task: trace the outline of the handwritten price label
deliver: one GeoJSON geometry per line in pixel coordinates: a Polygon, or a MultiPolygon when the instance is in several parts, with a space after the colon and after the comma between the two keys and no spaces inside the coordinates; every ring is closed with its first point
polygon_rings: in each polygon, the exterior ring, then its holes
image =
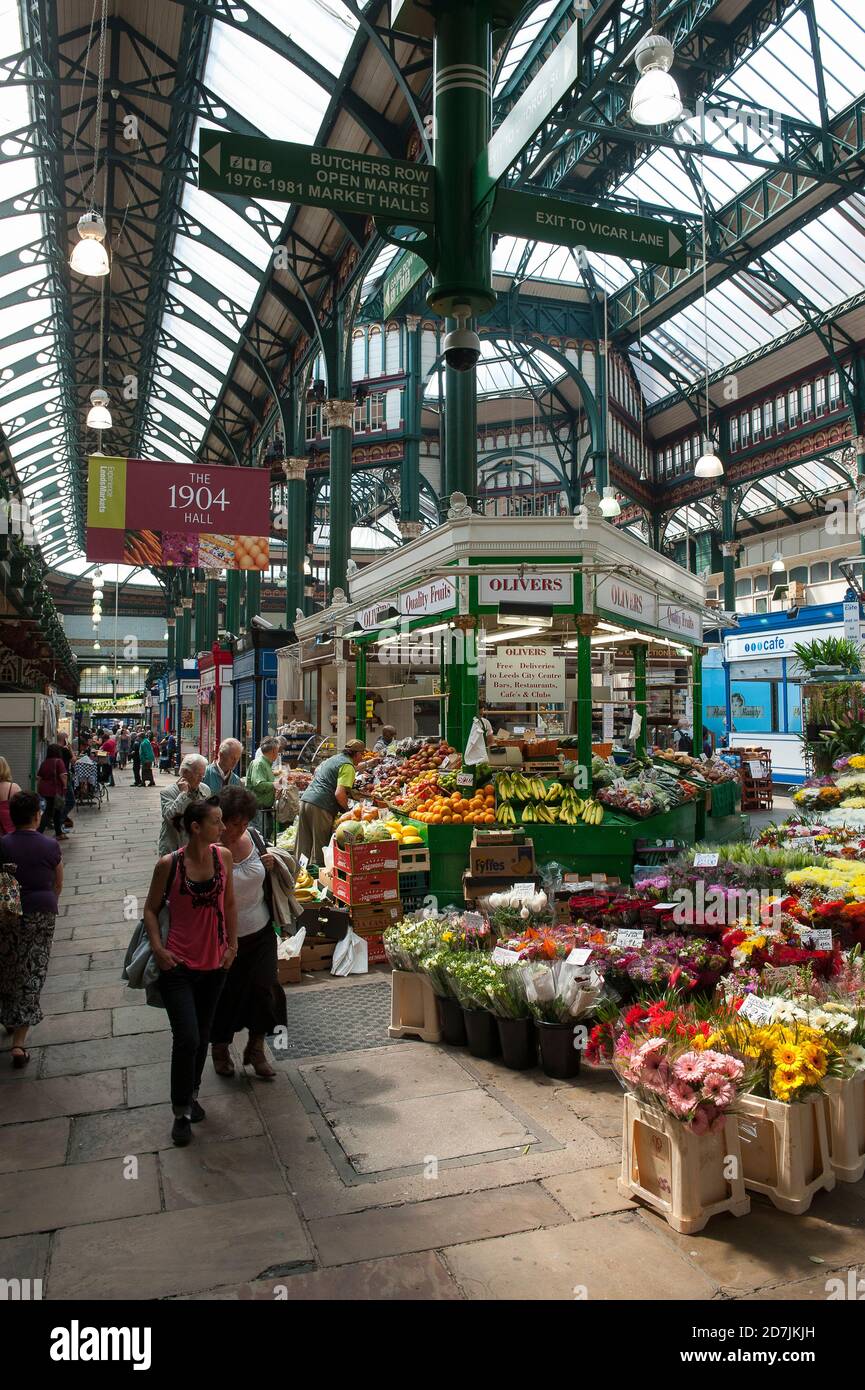
{"type": "Polygon", "coordinates": [[[307,868],[309,861],[308,856],[304,854],[301,854],[298,859],[298,862],[301,868],[305,870],[307,868]]]}
{"type": "Polygon", "coordinates": [[[831,951],[833,947],[833,935],[831,929],[812,929],[804,928],[801,933],[802,942],[806,948],[818,951],[831,951]]]}
{"type": "Polygon", "coordinates": [[[739,1016],[747,1021],[761,1026],[770,1023],[774,1015],[774,1002],[761,998],[757,995],[751,994],[746,997],[739,1010],[739,1016]]]}
{"type": "Polygon", "coordinates": [[[694,862],[694,867],[697,868],[703,867],[704,868],[716,867],[719,862],[719,854],[716,852],[703,852],[695,855],[694,862]]]}
{"type": "Polygon", "coordinates": [[[645,932],[641,929],[618,929],[614,945],[628,947],[638,947],[643,945],[645,932]]]}
{"type": "Polygon", "coordinates": [[[565,963],[580,966],[586,964],[592,954],[591,948],[574,948],[566,958],[565,963]]]}
{"type": "Polygon", "coordinates": [[[519,961],[519,953],[502,947],[495,947],[492,953],[492,962],[502,964],[511,964],[519,961]]]}

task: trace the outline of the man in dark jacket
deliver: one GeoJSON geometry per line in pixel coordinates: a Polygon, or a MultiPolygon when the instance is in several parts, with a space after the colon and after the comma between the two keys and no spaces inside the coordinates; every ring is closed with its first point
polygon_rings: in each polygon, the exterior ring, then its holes
{"type": "Polygon", "coordinates": [[[133,733],[130,746],[130,754],[134,778],[133,785],[139,787],[143,785],[141,778],[140,744],[141,740],[141,730],[137,727],[133,733]]]}

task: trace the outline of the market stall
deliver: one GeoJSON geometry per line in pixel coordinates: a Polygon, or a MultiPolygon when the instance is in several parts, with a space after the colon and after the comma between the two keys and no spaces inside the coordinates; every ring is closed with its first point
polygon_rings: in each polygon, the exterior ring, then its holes
{"type": "Polygon", "coordinates": [[[221,648],[215,644],[210,652],[200,654],[198,659],[199,675],[199,750],[209,762],[215,759],[221,741],[232,734],[233,699],[232,684],[233,662],[232,653],[221,648]]]}
{"type": "MultiPolygon", "coordinates": [[[[489,758],[547,773],[549,782],[565,781],[600,812],[572,823],[540,814],[531,831],[539,864],[557,862],[577,870],[603,866],[629,878],[638,841],[672,838],[690,842],[704,829],[707,786],[696,781],[683,795],[668,767],[666,781],[648,754],[649,659],[670,664],[688,690],[685,715],[694,748],[702,748],[700,683],[704,585],[700,580],[602,520],[590,497],[580,518],[492,519],[469,513],[370,565],[352,578],[352,596],[295,625],[301,642],[329,641],[352,648],[357,735],[365,734],[371,691],[382,690],[381,669],[391,673],[398,694],[428,659],[442,710],[439,738],[464,755],[476,716],[487,717],[501,738],[488,740],[489,758]],[[622,756],[632,769],[606,806],[594,798],[593,746],[604,729],[604,709],[626,703],[629,712],[622,756]],[[627,693],[597,686],[605,658],[619,661],[627,652],[631,680],[627,693]]],[[[412,823],[431,852],[431,892],[457,901],[473,835],[457,808],[457,816],[412,823]]],[[[466,767],[466,792],[474,792],[479,781],[466,767]]],[[[396,805],[396,812],[410,821],[412,808],[396,805]]]]}
{"type": "Polygon", "coordinates": [[[198,697],[199,685],[198,666],[195,660],[188,659],[167,674],[165,714],[159,733],[169,729],[174,732],[178,740],[180,758],[191,752],[198,752],[199,726],[199,710],[198,697]]]}
{"type": "Polygon", "coordinates": [[[243,749],[240,771],[244,772],[254,756],[262,738],[269,733],[275,733],[279,721],[277,699],[277,650],[291,640],[289,634],[283,630],[253,628],[244,639],[244,647],[235,654],[232,673],[233,733],[241,742],[243,749]]]}

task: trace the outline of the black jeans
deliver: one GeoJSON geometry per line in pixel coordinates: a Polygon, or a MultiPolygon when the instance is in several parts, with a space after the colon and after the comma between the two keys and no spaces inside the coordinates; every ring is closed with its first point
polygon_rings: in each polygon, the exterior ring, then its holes
{"type": "Polygon", "coordinates": [[[53,820],[54,833],[59,836],[63,833],[63,827],[66,814],[65,793],[59,796],[45,798],[45,805],[38,828],[40,832],[44,832],[49,820],[53,820]]]}
{"type": "Polygon", "coordinates": [[[133,784],[134,785],[142,785],[140,774],[141,770],[141,763],[137,753],[132,756],[133,784]]]}
{"type": "Polygon", "coordinates": [[[153,771],[153,761],[142,761],[140,765],[142,785],[146,785],[155,786],[153,771]]]}
{"type": "Polygon", "coordinates": [[[199,1087],[209,1045],[211,1026],[219,998],[227,978],[227,970],[200,971],[181,964],[160,974],[159,987],[172,1030],[171,1084],[171,1102],[176,1113],[188,1110],[199,1087]]]}

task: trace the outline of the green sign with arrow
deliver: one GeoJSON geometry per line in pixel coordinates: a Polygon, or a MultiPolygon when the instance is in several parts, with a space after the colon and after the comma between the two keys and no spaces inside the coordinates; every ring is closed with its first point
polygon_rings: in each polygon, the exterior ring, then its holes
{"type": "Polygon", "coordinates": [[[382,289],[384,318],[389,318],[399,304],[424,275],[428,272],[428,266],[422,258],[413,252],[408,251],[404,256],[399,258],[394,266],[390,268],[385,276],[382,289]]]}
{"type": "Polygon", "coordinates": [[[605,254],[684,269],[687,264],[685,228],[681,225],[622,213],[610,209],[589,207],[571,201],[510,190],[500,189],[497,194],[490,225],[493,232],[577,248],[581,247],[605,254]]]}
{"type": "Polygon", "coordinates": [[[291,203],[381,218],[398,225],[427,225],[435,219],[435,170],[430,166],[353,152],[245,136],[212,129],[199,130],[199,187],[207,191],[291,203]]]}

